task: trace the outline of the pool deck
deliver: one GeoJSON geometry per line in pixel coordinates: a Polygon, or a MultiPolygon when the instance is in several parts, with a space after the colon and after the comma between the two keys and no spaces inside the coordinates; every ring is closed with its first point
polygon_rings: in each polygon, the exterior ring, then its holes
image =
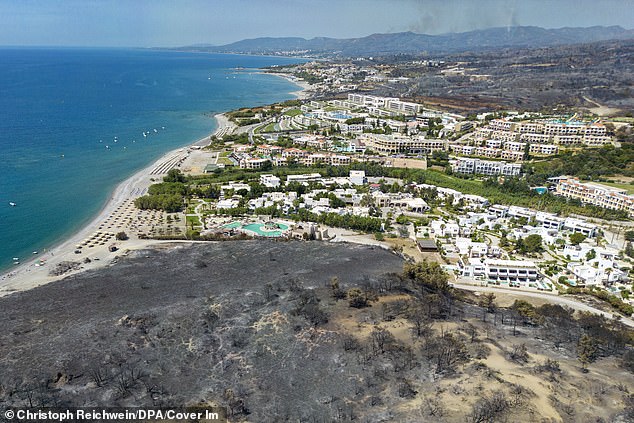
{"type": "Polygon", "coordinates": [[[247,222],[235,221],[227,224],[226,224],[220,226],[224,228],[235,229],[247,232],[254,234],[258,236],[269,237],[279,237],[283,236],[290,231],[292,225],[287,222],[281,222],[275,221],[276,225],[279,225],[279,229],[269,230],[262,229],[266,223],[258,222],[247,222]]]}

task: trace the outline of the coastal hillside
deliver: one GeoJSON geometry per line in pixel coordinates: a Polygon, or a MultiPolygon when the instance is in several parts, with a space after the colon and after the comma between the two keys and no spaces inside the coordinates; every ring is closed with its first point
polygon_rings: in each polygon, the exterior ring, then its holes
{"type": "Polygon", "coordinates": [[[627,30],[619,26],[596,26],[584,28],[570,28],[548,29],[532,26],[515,26],[513,27],[501,27],[458,33],[431,35],[408,32],[381,34],[373,34],[365,37],[346,39],[341,39],[322,37],[307,39],[297,37],[265,38],[248,39],[221,46],[187,46],[180,49],[190,51],[203,51],[219,53],[272,54],[294,55],[336,55],[346,57],[376,55],[407,54],[425,53],[433,55],[471,51],[475,52],[503,48],[545,47],[561,45],[593,42],[617,39],[634,39],[634,30],[627,30]]]}

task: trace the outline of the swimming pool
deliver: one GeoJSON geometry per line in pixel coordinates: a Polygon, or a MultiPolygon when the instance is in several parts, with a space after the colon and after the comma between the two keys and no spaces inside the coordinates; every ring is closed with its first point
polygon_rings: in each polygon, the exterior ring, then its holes
{"type": "Polygon", "coordinates": [[[264,229],[265,225],[257,223],[252,223],[247,225],[242,226],[242,229],[256,233],[257,235],[271,237],[278,237],[282,235],[284,231],[288,230],[288,226],[280,223],[276,223],[279,229],[273,230],[268,230],[264,229]]]}
{"type": "Polygon", "coordinates": [[[241,224],[243,223],[235,221],[237,222],[228,223],[230,224],[223,225],[224,228],[235,229],[235,228],[239,228],[243,225],[241,224]]]}
{"type": "Polygon", "coordinates": [[[329,115],[328,116],[336,119],[345,120],[352,118],[352,116],[344,113],[338,112],[331,112],[327,114],[329,115]]]}
{"type": "Polygon", "coordinates": [[[264,227],[267,225],[260,223],[252,223],[244,225],[240,222],[233,222],[223,226],[224,228],[241,229],[251,232],[259,236],[274,237],[279,237],[289,228],[288,225],[283,224],[278,222],[275,222],[278,228],[273,230],[268,230],[264,227]]]}

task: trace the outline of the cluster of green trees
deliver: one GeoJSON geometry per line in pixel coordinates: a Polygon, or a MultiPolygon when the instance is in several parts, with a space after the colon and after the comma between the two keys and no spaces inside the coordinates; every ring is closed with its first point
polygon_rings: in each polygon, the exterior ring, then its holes
{"type": "Polygon", "coordinates": [[[586,294],[591,295],[608,303],[616,310],[628,316],[634,313],[634,308],[630,305],[624,302],[619,298],[602,289],[581,288],[573,287],[568,287],[566,293],[571,294],[586,294]]]}
{"type": "Polygon", "coordinates": [[[533,185],[543,185],[549,177],[564,175],[573,175],[585,180],[597,180],[607,175],[622,174],[628,176],[634,176],[634,143],[623,143],[621,148],[610,146],[593,149],[585,149],[575,152],[566,152],[556,157],[551,157],[547,160],[539,161],[525,165],[525,170],[528,182],[533,185]]]}
{"type": "Polygon", "coordinates": [[[303,71],[295,74],[297,77],[302,79],[308,83],[308,84],[313,85],[319,83],[323,81],[323,78],[305,71],[303,71]]]}
{"type": "Polygon", "coordinates": [[[539,234],[532,234],[523,239],[521,238],[518,239],[515,244],[515,249],[518,253],[526,255],[536,253],[543,251],[542,238],[539,234]]]}
{"type": "Polygon", "coordinates": [[[185,185],[186,177],[177,169],[171,169],[164,178],[164,182],[151,185],[148,190],[148,195],[140,197],[135,200],[135,206],[140,209],[145,210],[149,209],[154,210],[162,210],[169,213],[182,211],[184,207],[184,200],[190,193],[186,183],[185,185]]]}
{"type": "Polygon", "coordinates": [[[183,210],[184,206],[183,197],[176,194],[161,194],[157,195],[148,195],[140,197],[135,200],[135,206],[140,209],[145,210],[162,210],[169,213],[179,212],[183,210]]]}
{"type": "Polygon", "coordinates": [[[628,219],[627,212],[620,210],[611,210],[589,205],[582,205],[579,201],[558,196],[549,193],[539,194],[531,189],[527,181],[516,177],[506,177],[502,184],[495,178],[491,178],[481,181],[468,177],[462,177],[432,170],[428,170],[405,168],[387,168],[375,163],[355,163],[349,166],[341,167],[330,171],[335,174],[328,176],[341,176],[351,169],[365,170],[367,176],[376,177],[389,177],[402,179],[407,182],[424,183],[457,190],[466,194],[471,194],[485,197],[493,204],[517,205],[564,215],[576,214],[608,219],[628,219]]]}
{"type": "Polygon", "coordinates": [[[383,222],[381,219],[372,217],[365,217],[350,215],[340,215],[336,213],[323,213],[318,215],[302,208],[286,216],[296,221],[306,221],[320,223],[328,226],[348,229],[357,230],[369,233],[379,232],[383,230],[382,226],[383,222]]]}
{"type": "Polygon", "coordinates": [[[354,117],[346,120],[345,123],[349,125],[354,124],[363,124],[365,121],[365,117],[354,117]]]}
{"type": "Polygon", "coordinates": [[[451,291],[451,287],[449,284],[449,279],[447,274],[437,262],[429,262],[425,260],[425,261],[412,264],[406,264],[404,268],[404,275],[420,286],[421,290],[428,290],[443,293],[447,293],[451,291]]]}
{"type": "Polygon", "coordinates": [[[238,126],[246,126],[260,123],[263,121],[260,119],[255,118],[252,118],[248,119],[242,119],[238,121],[237,122],[238,126]]]}
{"type": "Polygon", "coordinates": [[[440,132],[444,127],[444,125],[442,125],[442,119],[440,118],[430,118],[429,121],[428,126],[424,127],[421,127],[422,130],[427,131],[427,137],[432,138],[436,138],[438,137],[440,132]]]}
{"type": "Polygon", "coordinates": [[[329,206],[333,208],[342,208],[346,206],[346,203],[335,195],[334,193],[330,192],[328,193],[320,193],[314,196],[314,200],[318,200],[322,198],[328,198],[329,200],[329,206]]]}
{"type": "MultiPolygon", "coordinates": [[[[229,142],[233,142],[239,144],[248,144],[249,140],[248,133],[242,133],[238,134],[229,134],[225,135],[222,137],[222,141],[226,143],[229,142]]],[[[212,137],[212,141],[213,139],[215,137],[212,137]]]]}
{"type": "Polygon", "coordinates": [[[242,118],[250,118],[255,117],[256,112],[251,109],[241,109],[234,111],[227,113],[227,114],[231,119],[242,118]]]}

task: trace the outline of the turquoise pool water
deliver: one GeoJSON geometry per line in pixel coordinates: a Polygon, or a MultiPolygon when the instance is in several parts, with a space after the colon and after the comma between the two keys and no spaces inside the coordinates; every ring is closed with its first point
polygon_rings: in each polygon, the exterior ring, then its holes
{"type": "Polygon", "coordinates": [[[350,115],[338,112],[332,112],[328,115],[336,119],[342,119],[340,120],[349,119],[353,117],[350,115]]]}
{"type": "Polygon", "coordinates": [[[539,195],[544,194],[549,191],[548,190],[546,187],[536,187],[532,189],[538,193],[539,195]]]}
{"type": "Polygon", "coordinates": [[[239,228],[243,225],[242,224],[241,222],[232,222],[232,223],[224,225],[222,227],[232,229],[239,228]]]}
{"type": "Polygon", "coordinates": [[[241,228],[255,233],[261,236],[273,237],[277,237],[281,236],[284,231],[288,229],[288,226],[278,222],[279,230],[269,231],[263,231],[264,224],[253,223],[246,225],[241,228]]]}
{"type": "Polygon", "coordinates": [[[282,235],[284,231],[288,230],[288,225],[277,223],[279,230],[268,231],[263,229],[265,225],[258,223],[253,223],[244,225],[240,222],[233,222],[229,224],[223,225],[224,228],[236,229],[240,228],[254,233],[260,236],[273,237],[278,237],[282,235]]]}

